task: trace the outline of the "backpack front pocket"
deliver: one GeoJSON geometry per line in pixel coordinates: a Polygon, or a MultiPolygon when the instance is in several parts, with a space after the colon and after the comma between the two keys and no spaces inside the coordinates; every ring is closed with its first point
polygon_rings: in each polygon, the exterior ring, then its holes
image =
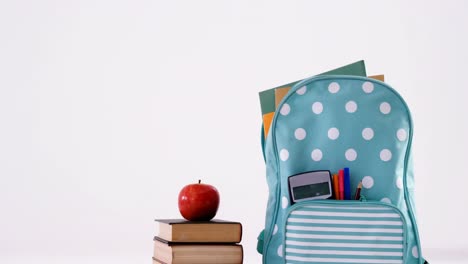
{"type": "Polygon", "coordinates": [[[296,204],[291,207],[287,216],[285,224],[284,255],[287,263],[372,263],[403,264],[406,239],[406,223],[401,213],[396,207],[380,202],[343,201],[327,200],[316,200],[296,204]]]}

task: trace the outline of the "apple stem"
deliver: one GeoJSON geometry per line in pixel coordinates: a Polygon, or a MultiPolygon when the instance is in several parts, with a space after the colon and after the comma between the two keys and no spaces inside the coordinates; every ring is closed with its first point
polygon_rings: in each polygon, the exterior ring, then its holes
{"type": "Polygon", "coordinates": [[[201,182],[200,178],[198,181],[199,185],[201,182]]]}

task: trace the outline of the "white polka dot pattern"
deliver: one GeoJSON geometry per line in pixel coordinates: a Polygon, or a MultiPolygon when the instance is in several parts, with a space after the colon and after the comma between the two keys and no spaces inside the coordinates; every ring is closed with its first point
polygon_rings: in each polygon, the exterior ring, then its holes
{"type": "Polygon", "coordinates": [[[316,161],[320,161],[322,159],[322,155],[323,155],[321,150],[319,149],[314,149],[311,154],[311,156],[312,160],[316,161]]]}
{"type": "Polygon", "coordinates": [[[334,140],[336,140],[339,136],[340,133],[339,130],[335,127],[328,129],[328,135],[329,139],[334,140]]]}
{"type": "Polygon", "coordinates": [[[348,161],[352,161],[356,160],[357,156],[357,154],[356,150],[352,149],[348,149],[347,151],[346,149],[345,156],[348,161]]]}
{"type": "Polygon", "coordinates": [[[339,83],[333,82],[329,84],[328,88],[329,92],[333,94],[338,92],[340,89],[340,85],[338,84],[339,83]]]}
{"type": "Polygon", "coordinates": [[[374,183],[374,181],[373,177],[369,176],[365,176],[364,178],[363,176],[362,183],[364,188],[369,189],[373,187],[374,183]]]}
{"type": "Polygon", "coordinates": [[[282,149],[280,152],[280,159],[283,161],[287,161],[289,157],[289,151],[286,149],[282,149]]]}
{"type": "Polygon", "coordinates": [[[373,92],[374,88],[374,85],[370,82],[364,82],[362,86],[362,88],[365,93],[369,93],[373,92]]]}
{"type": "Polygon", "coordinates": [[[300,95],[304,95],[307,90],[307,88],[308,87],[304,86],[300,88],[295,92],[300,95]]]}
{"type": "Polygon", "coordinates": [[[288,205],[288,198],[284,196],[282,198],[282,205],[281,205],[283,209],[286,209],[288,205]]]}
{"type": "MultiPolygon", "coordinates": [[[[368,201],[388,207],[392,205],[400,210],[408,222],[411,222],[404,207],[405,189],[404,182],[412,183],[403,169],[408,161],[407,150],[411,141],[411,122],[406,106],[395,92],[387,88],[385,84],[367,79],[357,78],[350,81],[343,77],[337,77],[336,81],[329,79],[307,82],[286,97],[269,131],[274,131],[273,143],[275,147],[274,154],[266,147],[267,160],[276,160],[278,174],[270,177],[280,177],[279,183],[280,199],[275,200],[275,211],[283,215],[270,225],[270,235],[274,234],[269,251],[269,256],[275,256],[279,261],[288,257],[288,244],[284,244],[285,227],[283,221],[287,221],[284,216],[292,205],[289,200],[290,195],[287,185],[288,177],[302,172],[329,169],[333,174],[344,167],[350,167],[351,176],[352,196],[357,185],[362,182],[361,195],[368,201]]],[[[415,236],[409,226],[407,238],[409,245],[405,248],[406,256],[418,258],[419,253],[415,236]]],[[[274,183],[279,178],[273,178],[274,183]]]]}
{"type": "Polygon", "coordinates": [[[366,128],[364,129],[363,129],[362,133],[362,137],[366,140],[371,140],[374,136],[374,132],[372,128],[366,128]]]}
{"type": "Polygon", "coordinates": [[[283,104],[282,109],[281,107],[280,114],[283,115],[288,115],[290,112],[290,108],[289,104],[283,104]]]}
{"type": "Polygon", "coordinates": [[[396,181],[396,185],[398,189],[402,189],[403,187],[403,179],[402,177],[398,177],[396,181]]]}
{"type": "Polygon", "coordinates": [[[295,137],[297,140],[301,140],[305,139],[306,135],[306,133],[305,129],[301,128],[297,128],[294,133],[295,137]]]}
{"type": "Polygon", "coordinates": [[[384,102],[380,104],[380,109],[381,113],[386,115],[390,113],[391,111],[391,106],[388,102],[384,102]]]}
{"type": "Polygon", "coordinates": [[[418,248],[417,246],[413,246],[412,251],[412,255],[414,258],[418,258],[419,256],[418,248]]]}
{"type": "Polygon", "coordinates": [[[399,129],[397,132],[397,137],[399,141],[405,141],[407,137],[407,134],[405,129],[399,129]]]}
{"type": "MultiPolygon", "coordinates": [[[[376,152],[370,151],[374,144],[391,140],[387,135],[390,130],[381,115],[391,115],[393,101],[384,99],[376,102],[378,110],[373,110],[372,105],[365,102],[366,98],[372,98],[372,94],[378,94],[382,88],[370,81],[361,81],[360,85],[362,98],[357,92],[354,96],[350,96],[350,87],[344,86],[339,82],[330,82],[325,86],[327,93],[322,94],[328,96],[314,96],[320,92],[318,88],[307,85],[300,86],[290,98],[294,98],[294,94],[298,98],[311,98],[310,104],[313,115],[302,119],[305,121],[314,118],[310,121],[317,122],[325,120],[331,116],[335,118],[341,114],[337,109],[340,100],[344,102],[346,113],[353,113],[359,119],[347,119],[346,115],[341,113],[343,120],[336,122],[329,122],[332,126],[328,127],[325,135],[330,142],[334,141],[341,142],[331,149],[320,135],[324,135],[311,124],[296,122],[304,125],[298,126],[292,131],[297,144],[313,145],[309,150],[309,157],[315,162],[329,161],[329,159],[337,156],[339,149],[343,148],[344,162],[353,162],[359,165],[372,159],[371,154],[376,152]],[[357,127],[352,125],[351,120],[358,120],[358,123],[373,124],[377,121],[386,126],[384,131],[379,130],[378,139],[374,127],[365,126],[357,127]],[[359,129],[360,141],[354,137],[356,133],[355,129],[359,129]],[[323,142],[323,148],[315,146],[315,142],[323,142]],[[309,135],[306,131],[310,126],[313,135],[309,135]],[[374,121],[367,121],[363,118],[372,117],[374,121]],[[363,103],[360,111],[357,102],[363,103]],[[351,141],[356,146],[349,146],[351,141]],[[362,157],[358,159],[362,150],[362,157]],[[323,112],[326,107],[328,112],[323,112]],[[367,145],[361,145],[368,141],[367,145]],[[340,129],[335,125],[340,125],[340,129]]],[[[297,113],[304,113],[304,109],[299,109],[295,102],[290,100],[282,104],[280,114],[290,122],[295,123],[298,114],[291,115],[293,107],[297,113]]],[[[279,156],[281,161],[287,164],[291,162],[290,153],[294,152],[294,160],[303,155],[295,150],[291,152],[291,142],[281,145],[279,156]]],[[[377,154],[380,162],[393,163],[394,157],[393,147],[378,150],[377,154]]],[[[393,132],[399,142],[406,142],[408,127],[400,126],[393,132]]],[[[367,184],[368,187],[374,185],[372,177],[371,184],[367,184]]]]}
{"type": "Polygon", "coordinates": [[[279,257],[283,257],[283,245],[282,244],[278,247],[277,252],[277,253],[279,257]]]}
{"type": "Polygon", "coordinates": [[[313,102],[312,108],[312,112],[316,114],[321,114],[323,110],[323,106],[321,102],[315,102],[314,104],[313,102]]]}
{"type": "Polygon", "coordinates": [[[382,202],[386,203],[391,204],[391,200],[389,198],[385,197],[386,198],[382,198],[381,201],[382,202]]]}
{"type": "Polygon", "coordinates": [[[273,235],[275,235],[278,231],[278,225],[276,225],[274,226],[273,235]]]}
{"type": "Polygon", "coordinates": [[[388,149],[383,149],[380,153],[380,159],[385,162],[389,161],[390,159],[391,161],[392,155],[392,154],[390,150],[388,149]]]}
{"type": "Polygon", "coordinates": [[[352,113],[356,112],[358,107],[356,102],[354,101],[350,101],[346,103],[345,108],[348,113],[352,113]]]}

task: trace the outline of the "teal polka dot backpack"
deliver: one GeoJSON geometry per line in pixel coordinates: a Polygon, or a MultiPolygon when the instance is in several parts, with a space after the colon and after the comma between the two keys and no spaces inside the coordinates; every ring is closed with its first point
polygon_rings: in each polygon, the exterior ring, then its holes
{"type": "Polygon", "coordinates": [[[415,206],[413,196],[414,185],[411,154],[412,122],[408,107],[400,95],[388,85],[380,81],[366,77],[325,75],[304,80],[294,85],[280,102],[274,114],[268,134],[263,143],[269,193],[266,214],[265,228],[259,237],[258,251],[263,255],[263,264],[352,263],[422,264],[427,262],[421,257],[421,248],[415,214],[415,206]],[[341,175],[344,168],[345,174],[344,183],[341,175]]]}

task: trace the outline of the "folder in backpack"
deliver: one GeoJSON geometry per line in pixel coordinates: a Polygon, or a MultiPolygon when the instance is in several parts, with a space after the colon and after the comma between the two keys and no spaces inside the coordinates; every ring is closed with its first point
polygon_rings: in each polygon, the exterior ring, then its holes
{"type": "MultiPolygon", "coordinates": [[[[280,86],[263,91],[259,93],[261,108],[263,122],[264,128],[264,137],[266,138],[275,112],[279,104],[283,98],[288,92],[293,85],[297,83],[302,80],[300,80],[293,82],[280,86]]],[[[343,75],[366,76],[365,62],[362,60],[359,61],[355,62],[336,69],[331,70],[318,75],[343,75]]]]}

